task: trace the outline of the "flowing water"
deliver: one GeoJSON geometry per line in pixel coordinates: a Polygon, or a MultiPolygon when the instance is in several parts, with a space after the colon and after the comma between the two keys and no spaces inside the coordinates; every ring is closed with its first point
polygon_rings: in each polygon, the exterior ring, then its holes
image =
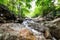
{"type": "MultiPolygon", "coordinates": [[[[43,26],[43,25],[41,25],[40,24],[36,26],[36,24],[39,24],[31,19],[25,19],[22,24],[25,25],[25,26],[27,29],[31,30],[35,36],[35,34],[38,39],[39,40],[39,38],[44,39],[44,36],[42,32],[39,32],[39,31],[42,31],[49,28],[43,26]],[[29,26],[29,23],[31,23],[34,24],[34,26],[32,25],[29,26]],[[36,30],[36,29],[38,29],[36,30]],[[38,30],[40,30],[38,31],[38,30]],[[35,23],[36,23],[36,24],[35,23]],[[39,27],[38,27],[39,26],[39,27]]],[[[56,40],[54,37],[52,37],[52,40],[56,40]]]]}
{"type": "Polygon", "coordinates": [[[35,36],[39,39],[36,40],[39,40],[40,36],[42,40],[42,37],[44,39],[43,33],[42,32],[38,32],[38,31],[32,28],[33,27],[35,27],[31,25],[30,27],[29,24],[30,23],[34,23],[32,24],[36,23],[31,19],[27,19],[25,20],[24,20],[22,24],[25,25],[26,28],[32,31],[34,35],[37,35],[35,36]]]}

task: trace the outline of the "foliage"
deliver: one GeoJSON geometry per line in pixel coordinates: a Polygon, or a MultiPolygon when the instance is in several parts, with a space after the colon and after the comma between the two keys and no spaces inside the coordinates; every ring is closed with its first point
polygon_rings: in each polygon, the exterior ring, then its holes
{"type": "MultiPolygon", "coordinates": [[[[33,0],[4,0],[0,0],[0,3],[5,5],[13,12],[17,15],[20,15],[22,17],[31,17],[44,16],[48,14],[49,12],[53,11],[60,10],[60,4],[57,6],[55,6],[53,2],[50,2],[53,0],[43,0],[45,1],[41,0],[35,0],[33,1],[35,1],[35,9],[32,11],[29,10],[31,9],[33,4],[31,6],[31,3],[33,0]]],[[[55,14],[54,11],[53,14],[55,14]]]]}
{"type": "Polygon", "coordinates": [[[29,12],[29,10],[27,9],[31,7],[29,3],[30,2],[32,1],[30,0],[0,0],[0,3],[5,5],[13,12],[17,15],[19,15],[23,17],[24,16],[26,15],[24,14],[29,12]],[[24,4],[25,4],[25,5],[24,6],[24,4]]]}

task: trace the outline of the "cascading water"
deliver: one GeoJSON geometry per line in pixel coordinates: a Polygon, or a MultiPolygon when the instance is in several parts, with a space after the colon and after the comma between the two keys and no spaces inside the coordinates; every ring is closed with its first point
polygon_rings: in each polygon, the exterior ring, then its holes
{"type": "Polygon", "coordinates": [[[34,26],[32,25],[29,26],[29,23],[31,23],[35,25],[34,23],[37,23],[31,19],[25,19],[22,24],[25,25],[26,28],[33,32],[33,33],[36,37],[37,39],[35,40],[41,40],[39,39],[44,40],[45,40],[45,38],[42,32],[38,32],[38,30],[35,30],[34,26]]]}
{"type": "Polygon", "coordinates": [[[26,26],[25,27],[33,32],[34,34],[40,36],[38,35],[42,35],[42,33],[37,31],[38,30],[36,30],[30,27],[32,26],[29,26],[29,23],[36,23],[31,19],[25,19],[22,24],[26,26]]]}

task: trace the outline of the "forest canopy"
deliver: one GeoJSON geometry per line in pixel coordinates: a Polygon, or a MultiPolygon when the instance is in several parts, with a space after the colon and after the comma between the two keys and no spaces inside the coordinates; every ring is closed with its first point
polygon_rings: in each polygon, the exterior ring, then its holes
{"type": "Polygon", "coordinates": [[[59,10],[60,12],[60,0],[43,0],[45,1],[41,0],[0,0],[0,4],[2,4],[6,5],[9,9],[10,10],[13,12],[14,12],[15,15],[20,15],[22,17],[33,17],[44,16],[51,12],[53,13],[50,13],[57,16],[60,15],[59,10]]]}

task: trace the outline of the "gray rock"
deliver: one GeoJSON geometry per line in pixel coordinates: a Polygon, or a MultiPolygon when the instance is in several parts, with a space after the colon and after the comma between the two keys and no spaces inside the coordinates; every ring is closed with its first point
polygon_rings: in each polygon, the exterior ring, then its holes
{"type": "Polygon", "coordinates": [[[18,34],[21,29],[24,28],[24,25],[17,23],[4,23],[6,24],[2,24],[0,27],[0,40],[18,40],[18,34]]]}

